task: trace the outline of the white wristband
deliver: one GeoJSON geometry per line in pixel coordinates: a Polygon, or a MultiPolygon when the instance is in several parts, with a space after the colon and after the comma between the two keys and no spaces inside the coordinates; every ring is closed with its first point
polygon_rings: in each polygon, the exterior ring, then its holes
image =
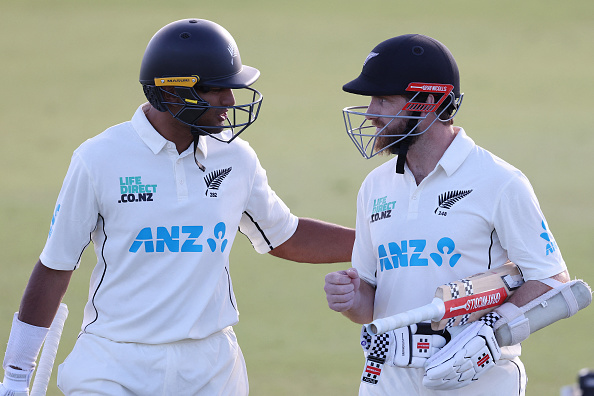
{"type": "Polygon", "coordinates": [[[19,370],[8,367],[5,369],[5,373],[2,385],[6,390],[13,391],[13,393],[7,393],[7,395],[13,395],[28,394],[33,369],[27,370],[19,370]]]}
{"type": "Polygon", "coordinates": [[[34,326],[23,322],[18,319],[18,311],[14,316],[10,335],[3,364],[4,368],[11,366],[27,371],[33,369],[42,345],[49,330],[49,328],[34,326]]]}

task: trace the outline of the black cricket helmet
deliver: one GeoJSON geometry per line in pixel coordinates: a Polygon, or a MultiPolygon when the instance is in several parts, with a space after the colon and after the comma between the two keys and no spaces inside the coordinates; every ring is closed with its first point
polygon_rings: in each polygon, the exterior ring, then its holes
{"type": "Polygon", "coordinates": [[[221,141],[229,143],[257,119],[262,99],[261,93],[250,87],[258,78],[261,73],[257,69],[243,64],[235,41],[229,32],[221,26],[211,21],[200,19],[185,19],[170,23],[159,30],[149,42],[144,54],[140,70],[140,79],[145,94],[151,105],[161,112],[168,111],[178,120],[190,126],[194,135],[207,135],[221,141]],[[200,97],[200,92],[206,92],[212,88],[229,88],[248,92],[247,98],[240,104],[229,107],[212,106],[200,97]],[[215,127],[201,123],[201,116],[212,108],[228,109],[227,127],[232,133],[219,134],[221,127],[215,127]],[[174,93],[167,91],[169,97],[174,96],[177,100],[166,101],[163,95],[166,87],[172,87],[174,93]]]}
{"type": "Polygon", "coordinates": [[[371,158],[387,149],[392,153],[397,153],[403,162],[406,155],[407,143],[413,137],[424,133],[437,120],[450,121],[458,111],[463,96],[460,92],[460,81],[458,67],[450,51],[440,42],[430,37],[419,34],[406,34],[383,41],[372,50],[365,60],[360,75],[343,86],[343,91],[366,96],[379,96],[402,95],[411,98],[397,114],[389,116],[368,113],[368,106],[356,106],[344,108],[343,113],[347,133],[362,155],[366,158],[371,158]],[[401,134],[388,134],[384,129],[396,119],[407,119],[407,126],[401,134]],[[379,117],[391,119],[381,130],[377,130],[369,121],[367,117],[379,117]],[[437,114],[435,120],[423,130],[417,127],[431,113],[437,114]],[[391,138],[391,144],[383,147],[376,147],[376,141],[379,135],[391,138]],[[433,95],[435,99],[434,103],[425,103],[429,94],[433,95]]]}

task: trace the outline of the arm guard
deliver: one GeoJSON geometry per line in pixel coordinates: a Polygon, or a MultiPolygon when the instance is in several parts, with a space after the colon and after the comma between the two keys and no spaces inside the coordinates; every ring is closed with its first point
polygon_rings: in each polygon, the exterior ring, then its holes
{"type": "Polygon", "coordinates": [[[555,322],[573,315],[590,304],[592,300],[592,292],[588,284],[581,280],[576,280],[564,283],[549,279],[540,281],[554,288],[523,306],[517,307],[511,303],[505,303],[494,310],[500,317],[494,324],[495,335],[500,346],[514,345],[527,339],[529,335],[555,322]]]}

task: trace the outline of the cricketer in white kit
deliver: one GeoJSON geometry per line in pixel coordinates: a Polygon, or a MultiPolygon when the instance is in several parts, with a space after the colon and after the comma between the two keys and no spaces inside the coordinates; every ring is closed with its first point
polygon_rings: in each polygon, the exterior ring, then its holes
{"type": "Polygon", "coordinates": [[[238,231],[248,237],[256,251],[299,262],[342,262],[350,260],[355,230],[313,219],[297,218],[269,186],[266,174],[250,144],[237,136],[258,118],[262,95],[249,86],[258,79],[259,70],[242,64],[234,39],[222,26],[208,20],[186,19],[170,23],[157,32],[146,47],[139,78],[149,103],[139,106],[131,120],[112,127],[83,143],[74,153],[58,197],[47,241],[24,292],[19,312],[15,315],[4,361],[5,377],[0,387],[0,396],[28,396],[29,384],[43,340],[85,248],[92,242],[98,260],[92,273],[81,331],[73,350],[58,370],[58,386],[67,395],[148,395],[245,396],[250,393],[245,362],[232,327],[238,322],[238,307],[231,282],[229,256],[238,231]],[[236,105],[235,93],[248,90],[251,99],[236,105]]]}
{"type": "MultiPolygon", "coordinates": [[[[189,339],[204,339],[238,322],[238,312],[229,271],[229,254],[238,230],[246,235],[260,254],[286,241],[295,231],[298,220],[268,186],[266,175],[251,147],[239,137],[231,145],[202,136],[198,145],[198,154],[207,171],[203,172],[195,165],[192,147],[179,154],[174,146],[153,129],[140,106],[130,122],[120,124],[89,140],[76,150],[59,196],[56,213],[47,243],[40,257],[45,266],[58,270],[72,270],[85,246],[92,240],[98,261],[90,280],[90,297],[85,309],[80,340],[84,343],[86,337],[107,339],[116,342],[146,344],[166,344],[189,339]]],[[[71,381],[79,383],[81,362],[87,353],[74,349],[74,357],[67,358],[63,369],[76,370],[71,381]]],[[[173,384],[181,386],[182,381],[174,376],[173,384]]],[[[211,357],[213,361],[223,360],[217,354],[211,357]]]]}
{"type": "MultiPolygon", "coordinates": [[[[362,280],[376,287],[373,318],[382,318],[417,307],[431,301],[438,286],[504,264],[508,258],[519,266],[525,279],[544,279],[563,271],[566,267],[528,180],[521,172],[475,144],[461,127],[435,169],[418,186],[407,165],[403,176],[395,172],[396,157],[381,165],[370,173],[362,184],[357,201],[357,216],[356,237],[352,261],[362,280]]],[[[519,385],[524,388],[526,377],[523,365],[518,358],[522,349],[519,345],[502,348],[503,356],[494,369],[473,384],[454,391],[461,395],[476,395],[488,388],[497,389],[498,394],[515,395],[519,385]]],[[[384,366],[377,383],[362,381],[360,395],[386,395],[390,389],[403,389],[403,394],[440,395],[444,392],[425,389],[421,385],[424,374],[423,368],[404,368],[384,366]]]]}
{"type": "MultiPolygon", "coordinates": [[[[520,171],[474,143],[462,128],[452,124],[462,100],[458,68],[449,50],[438,41],[420,34],[409,34],[391,38],[377,45],[366,58],[360,76],[342,87],[347,92],[370,97],[369,106],[349,107],[343,110],[348,135],[366,159],[381,153],[398,155],[370,172],[363,183],[357,198],[356,238],[352,258],[353,269],[327,274],[325,289],[330,308],[343,314],[356,323],[366,323],[428,304],[433,298],[437,287],[502,265],[510,259],[520,268],[525,282],[512,297],[531,300],[549,287],[539,281],[551,278],[564,283],[568,278],[567,268],[544,217],[530,183],[520,171]]],[[[520,344],[504,347],[487,343],[494,339],[491,321],[486,320],[455,328],[448,332],[434,332],[423,323],[372,337],[363,328],[361,338],[365,361],[359,392],[361,396],[401,394],[425,396],[450,395],[524,395],[527,380],[523,364],[518,357],[521,351],[520,344]],[[476,362],[456,353],[469,345],[477,345],[485,351],[476,362]],[[451,350],[455,359],[439,352],[451,350]],[[442,356],[443,361],[430,359],[442,356]]],[[[527,301],[514,300],[522,307],[527,301]]]]}
{"type": "Polygon", "coordinates": [[[238,317],[229,271],[229,254],[238,230],[246,235],[259,253],[265,253],[287,240],[295,231],[298,220],[268,186],[266,175],[250,145],[239,137],[231,145],[201,136],[198,146],[200,161],[208,171],[202,172],[194,163],[192,147],[178,155],[173,143],[167,141],[148,122],[141,106],[130,121],[113,127],[84,143],[75,151],[58,200],[56,212],[46,245],[40,257],[45,266],[59,270],[72,270],[82,250],[92,239],[98,263],[92,274],[90,288],[93,293],[85,308],[82,330],[114,341],[159,344],[190,338],[204,338],[226,327],[237,323],[238,317]]]}

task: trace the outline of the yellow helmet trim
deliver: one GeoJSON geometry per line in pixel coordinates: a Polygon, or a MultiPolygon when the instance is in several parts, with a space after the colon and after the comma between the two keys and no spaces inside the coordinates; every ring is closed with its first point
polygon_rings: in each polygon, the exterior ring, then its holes
{"type": "Polygon", "coordinates": [[[174,77],[154,78],[155,86],[175,86],[192,87],[201,79],[197,76],[191,76],[189,77],[174,77]]]}

